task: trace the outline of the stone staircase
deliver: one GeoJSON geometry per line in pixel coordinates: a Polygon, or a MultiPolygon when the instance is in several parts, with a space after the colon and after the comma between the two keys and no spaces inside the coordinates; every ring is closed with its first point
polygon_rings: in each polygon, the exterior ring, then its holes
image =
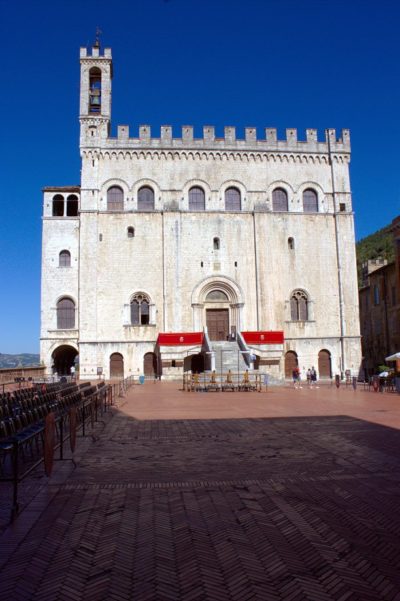
{"type": "Polygon", "coordinates": [[[244,358],[236,341],[212,341],[211,346],[213,352],[214,350],[215,364],[215,369],[217,373],[225,373],[230,370],[233,372],[242,372],[249,368],[244,358]]]}

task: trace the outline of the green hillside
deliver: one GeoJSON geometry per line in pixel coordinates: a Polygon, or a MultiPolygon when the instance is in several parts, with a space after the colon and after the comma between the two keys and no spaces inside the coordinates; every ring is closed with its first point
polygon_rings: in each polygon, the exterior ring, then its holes
{"type": "Polygon", "coordinates": [[[394,247],[392,234],[389,231],[390,226],[385,227],[357,242],[356,246],[358,278],[359,287],[361,284],[361,265],[368,260],[382,257],[390,261],[394,260],[394,247]]]}
{"type": "Polygon", "coordinates": [[[0,353],[0,368],[10,368],[22,366],[25,367],[32,366],[36,366],[40,364],[40,358],[39,354],[30,354],[26,353],[18,354],[4,354],[0,353]]]}

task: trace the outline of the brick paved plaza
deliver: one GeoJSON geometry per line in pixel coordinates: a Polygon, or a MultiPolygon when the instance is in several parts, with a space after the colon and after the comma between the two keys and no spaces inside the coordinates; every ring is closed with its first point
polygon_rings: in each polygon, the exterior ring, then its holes
{"type": "Polygon", "coordinates": [[[266,393],[187,393],[179,390],[179,383],[150,383],[133,388],[104,423],[97,424],[93,437],[78,440],[75,469],[70,461],[57,462],[53,476],[48,481],[40,470],[23,484],[24,508],[14,524],[6,529],[1,538],[0,599],[49,601],[152,600],[252,600],[379,601],[400,600],[400,397],[395,394],[330,388],[308,389],[273,388],[266,393]]]}

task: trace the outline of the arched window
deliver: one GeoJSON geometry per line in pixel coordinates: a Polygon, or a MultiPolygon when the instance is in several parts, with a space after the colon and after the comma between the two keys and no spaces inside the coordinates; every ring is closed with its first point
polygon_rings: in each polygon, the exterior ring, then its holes
{"type": "Polygon", "coordinates": [[[57,306],[57,329],[73,329],[75,326],[75,304],[71,299],[67,298],[63,298],[58,301],[57,306]]]}
{"type": "Polygon", "coordinates": [[[69,251],[67,250],[62,250],[59,254],[59,267],[70,267],[71,265],[71,256],[69,251]]]}
{"type": "Polygon", "coordinates": [[[296,321],[307,321],[309,317],[308,314],[309,313],[308,309],[309,301],[308,297],[304,291],[298,290],[292,293],[290,301],[291,316],[291,320],[296,321]]]}
{"type": "Polygon", "coordinates": [[[129,238],[133,238],[135,235],[135,231],[133,227],[131,226],[130,225],[127,229],[127,237],[129,238]]]}
{"type": "Polygon", "coordinates": [[[203,189],[197,186],[193,187],[189,190],[189,210],[198,211],[205,211],[205,194],[203,189]]]}
{"type": "Polygon", "coordinates": [[[318,210],[318,200],[317,193],[312,189],[306,189],[303,193],[303,212],[310,213],[319,211],[318,210]]]}
{"type": "Polygon", "coordinates": [[[64,215],[64,198],[62,195],[58,194],[53,197],[52,210],[52,216],[59,217],[65,216],[64,215]]]}
{"type": "Polygon", "coordinates": [[[118,186],[111,186],[107,191],[107,210],[112,211],[120,211],[124,209],[124,197],[123,190],[118,186]]]}
{"type": "Polygon", "coordinates": [[[133,297],[130,304],[131,312],[131,325],[145,325],[150,323],[149,316],[149,311],[150,305],[149,298],[145,295],[141,293],[136,293],[133,297]]]}
{"type": "Polygon", "coordinates": [[[213,240],[213,249],[215,250],[219,250],[220,248],[220,239],[217,237],[216,236],[213,240]]]}
{"type": "Polygon", "coordinates": [[[272,193],[272,205],[273,211],[280,212],[288,212],[288,199],[287,192],[282,188],[276,188],[272,193]]]}
{"type": "Polygon", "coordinates": [[[148,186],[143,186],[145,187],[140,188],[138,192],[138,200],[137,207],[138,211],[154,211],[154,193],[153,189],[148,186]]]}
{"type": "Polygon", "coordinates": [[[294,250],[295,246],[294,239],[293,237],[289,237],[288,240],[288,246],[289,250],[294,250]]]}
{"type": "Polygon", "coordinates": [[[238,189],[234,187],[226,188],[225,195],[225,210],[230,211],[241,211],[241,195],[238,189]]]}
{"type": "Polygon", "coordinates": [[[93,67],[89,73],[89,113],[101,113],[101,71],[98,67],[93,67]]]}
{"type": "Polygon", "coordinates": [[[78,197],[75,195],[69,195],[67,199],[67,216],[74,217],[78,216],[78,197]]]}

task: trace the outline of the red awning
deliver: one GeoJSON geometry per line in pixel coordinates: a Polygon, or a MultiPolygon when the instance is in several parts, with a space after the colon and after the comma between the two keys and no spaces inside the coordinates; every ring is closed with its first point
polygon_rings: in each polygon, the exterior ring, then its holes
{"type": "Polygon", "coordinates": [[[161,333],[158,335],[157,344],[160,346],[183,346],[202,345],[204,333],[202,332],[184,332],[182,333],[161,333]]]}
{"type": "Polygon", "coordinates": [[[241,332],[242,335],[246,343],[251,344],[283,344],[284,340],[284,335],[283,331],[248,331],[246,332],[241,332]]]}

